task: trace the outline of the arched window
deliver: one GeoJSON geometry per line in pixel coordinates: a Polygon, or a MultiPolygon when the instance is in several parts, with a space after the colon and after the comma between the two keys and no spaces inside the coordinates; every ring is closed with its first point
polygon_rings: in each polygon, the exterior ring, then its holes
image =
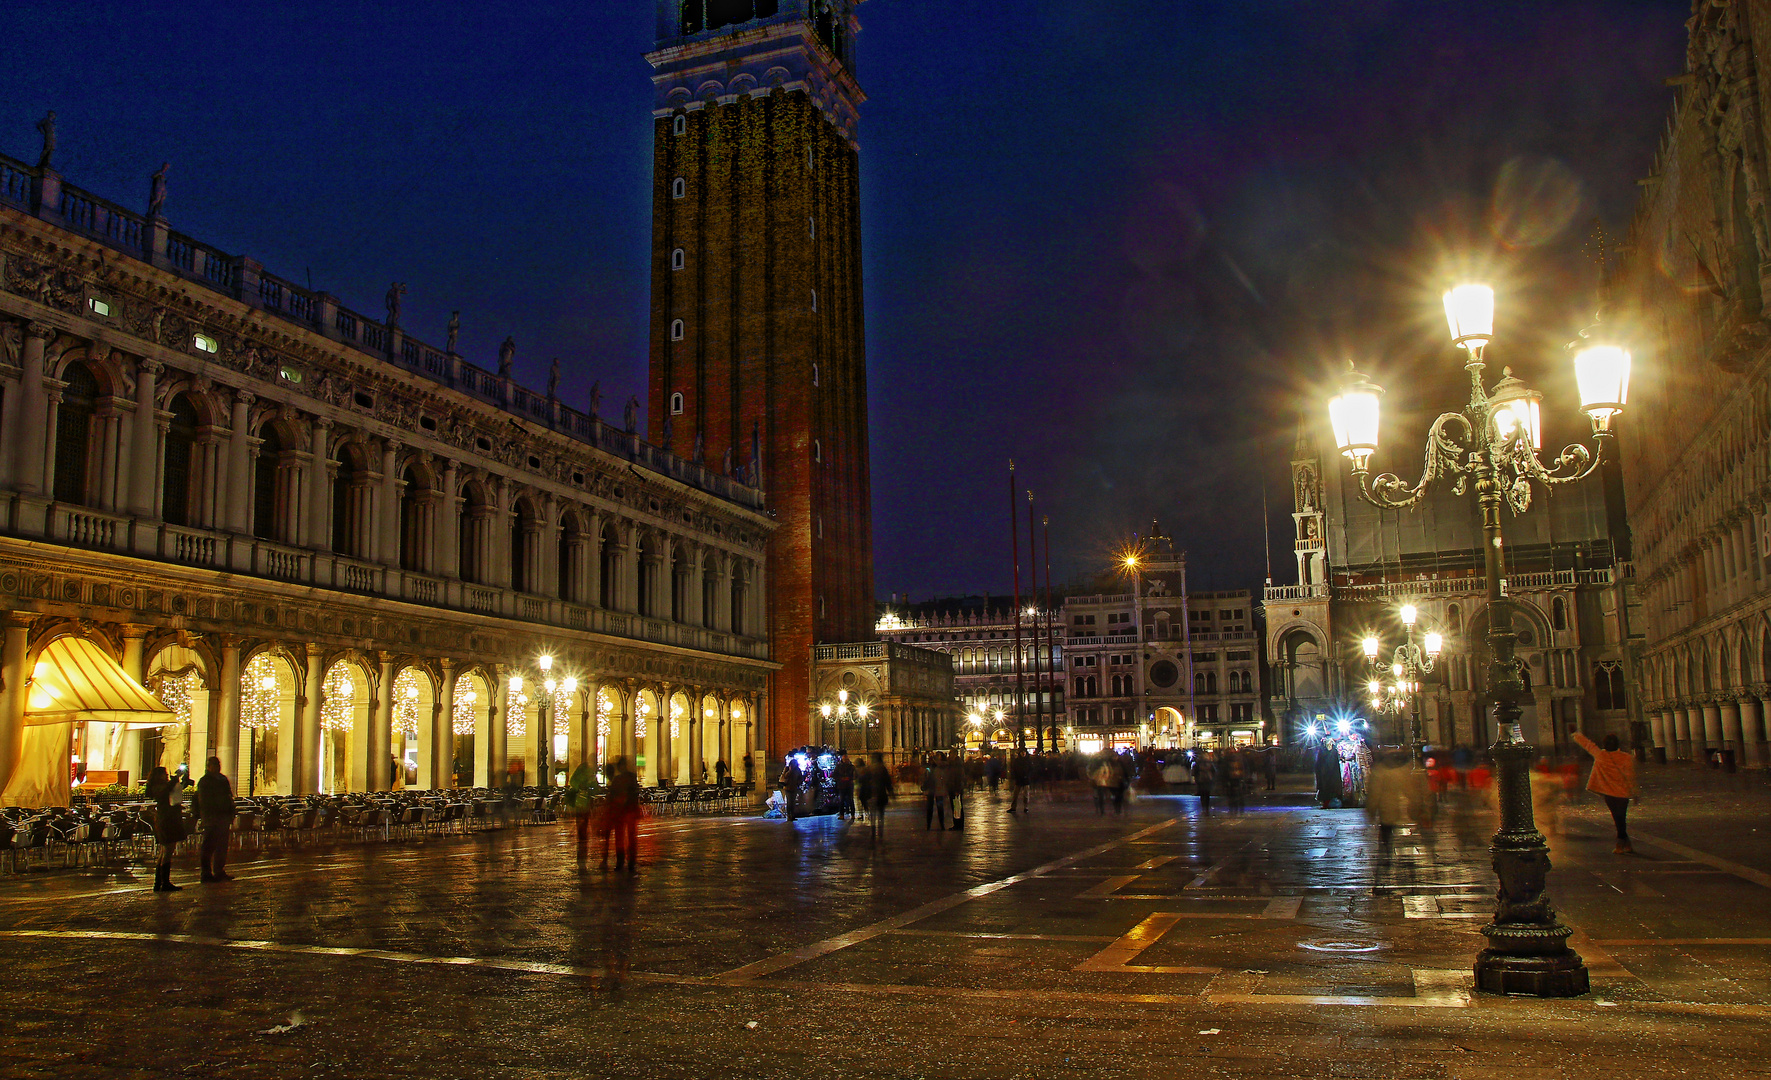
{"type": "Polygon", "coordinates": [[[417,571],[428,571],[427,556],[430,524],[425,513],[429,495],[428,484],[414,469],[408,468],[405,474],[400,509],[400,548],[402,569],[417,571]]]}
{"type": "Polygon", "coordinates": [[[813,439],[813,458],[814,462],[822,463],[822,458],[821,441],[817,439],[813,439]]]}
{"type": "Polygon", "coordinates": [[[1206,672],[1206,692],[1209,694],[1217,694],[1217,678],[1215,672],[1206,672]]]}
{"type": "Polygon", "coordinates": [[[1196,672],[1194,676],[1194,691],[1196,695],[1202,695],[1206,692],[1205,687],[1206,685],[1204,672],[1196,672]]]}
{"type": "Polygon", "coordinates": [[[161,519],[170,524],[188,527],[191,523],[191,491],[193,460],[199,422],[198,414],[186,395],[181,394],[172,402],[172,418],[166,435],[163,464],[161,519]]]}
{"type": "Polygon", "coordinates": [[[1619,666],[1613,668],[1610,673],[1611,691],[1614,709],[1627,709],[1624,676],[1623,669],[1619,666]]]}
{"type": "Polygon", "coordinates": [[[680,623],[686,621],[687,601],[692,583],[690,575],[693,563],[682,546],[676,545],[670,551],[670,617],[672,621],[680,623]]]}
{"type": "Polygon", "coordinates": [[[1595,703],[1598,710],[1610,710],[1616,707],[1613,702],[1612,691],[1612,683],[1607,665],[1601,663],[1594,666],[1595,703]]]}
{"type": "MultiPolygon", "coordinates": [[[[89,506],[89,477],[91,457],[91,434],[100,388],[96,378],[86,364],[74,362],[63,371],[64,388],[56,422],[54,493],[55,501],[89,506]]],[[[140,418],[142,423],[154,423],[152,415],[140,418]]]]}
{"type": "Polygon", "coordinates": [[[1461,615],[1460,608],[1458,604],[1453,603],[1448,606],[1447,613],[1447,629],[1454,632],[1459,628],[1461,615]]]}
{"type": "Polygon", "coordinates": [[[673,249],[671,256],[671,270],[680,270],[684,269],[686,262],[686,257],[684,249],[680,247],[673,249]]]}
{"type": "Polygon", "coordinates": [[[686,183],[683,178],[678,177],[672,180],[672,197],[676,199],[684,198],[686,194],[686,183]]]}
{"type": "Polygon", "coordinates": [[[679,113],[672,117],[672,134],[679,136],[687,133],[687,122],[686,115],[679,113]]]}
{"type": "Polygon", "coordinates": [[[679,392],[675,392],[671,394],[669,410],[672,415],[680,415],[684,413],[685,409],[685,399],[683,393],[679,392]]]}
{"type": "Polygon", "coordinates": [[[537,555],[535,548],[539,524],[529,503],[525,500],[518,503],[510,523],[510,564],[512,589],[519,592],[536,592],[539,585],[532,565],[537,555]]]}
{"type": "Polygon", "coordinates": [[[495,508],[489,504],[478,483],[469,483],[463,491],[462,513],[460,519],[458,554],[458,574],[463,581],[485,584],[488,567],[486,563],[487,550],[490,546],[490,531],[495,508]]]}
{"type": "Polygon", "coordinates": [[[638,546],[638,613],[652,618],[659,614],[656,594],[660,569],[656,538],[646,536],[638,546]]]}
{"type": "Polygon", "coordinates": [[[582,534],[575,514],[562,517],[557,533],[556,554],[557,579],[556,584],[556,594],[561,600],[576,601],[579,597],[579,549],[582,543],[582,534]]]}
{"type": "Polygon", "coordinates": [[[260,443],[254,465],[253,490],[253,535],[259,539],[276,540],[280,538],[279,528],[278,485],[279,463],[283,453],[281,441],[275,429],[267,424],[260,432],[260,443]]]}
{"type": "Polygon", "coordinates": [[[1559,631],[1568,629],[1567,610],[1566,603],[1563,597],[1557,595],[1552,602],[1552,624],[1554,629],[1559,631]]]}
{"type": "Polygon", "coordinates": [[[715,558],[711,556],[704,561],[701,581],[702,623],[703,627],[716,630],[716,609],[718,578],[715,566],[715,558]]]}
{"type": "Polygon", "coordinates": [[[670,339],[674,341],[680,341],[685,339],[685,326],[684,321],[680,319],[676,319],[671,322],[670,329],[670,339]]]}
{"type": "Polygon", "coordinates": [[[332,494],[332,550],[338,554],[355,555],[356,525],[352,489],[359,481],[359,472],[353,459],[354,454],[348,447],[340,450],[340,458],[333,481],[332,494]]]}
{"type": "Polygon", "coordinates": [[[745,635],[749,630],[746,608],[748,597],[748,582],[745,576],[746,571],[742,567],[734,565],[731,575],[730,592],[731,632],[736,635],[745,635]]]}

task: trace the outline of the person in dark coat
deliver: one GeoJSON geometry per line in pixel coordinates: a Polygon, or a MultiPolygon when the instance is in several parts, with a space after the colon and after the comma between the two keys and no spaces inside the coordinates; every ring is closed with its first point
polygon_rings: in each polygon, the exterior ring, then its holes
{"type": "Polygon", "coordinates": [[[183,814],[181,785],[169,776],[164,766],[155,766],[147,782],[146,792],[155,804],[154,835],[156,843],[156,871],[154,891],[179,891],[182,887],[172,884],[170,877],[172,856],[176,846],[186,838],[187,832],[183,814]]]}
{"type": "Polygon", "coordinates": [[[925,798],[925,831],[934,828],[938,819],[942,830],[946,829],[946,816],[947,796],[943,775],[945,771],[941,754],[933,754],[925,764],[921,788],[925,798]]]}
{"type": "Polygon", "coordinates": [[[833,773],[838,801],[837,817],[840,819],[846,816],[851,821],[855,818],[856,812],[855,791],[857,771],[853,761],[845,754],[840,756],[834,768],[833,773]]]}
{"type": "Polygon", "coordinates": [[[963,825],[963,791],[965,783],[965,767],[962,761],[950,757],[941,770],[942,780],[948,801],[952,823],[950,827],[955,830],[960,830],[963,825]]]}
{"type": "Polygon", "coordinates": [[[233,790],[227,778],[222,772],[219,757],[207,758],[205,775],[196,784],[196,811],[203,833],[200,881],[207,882],[233,880],[233,876],[224,872],[230,831],[235,815],[233,790]]]}
{"type": "Polygon", "coordinates": [[[864,811],[867,815],[870,827],[870,837],[874,843],[883,842],[883,828],[886,809],[894,794],[894,786],[890,770],[885,766],[882,752],[872,752],[872,761],[860,775],[858,785],[864,811]]]}
{"type": "Polygon", "coordinates": [[[1338,808],[1343,797],[1343,778],[1338,751],[1331,741],[1325,741],[1317,746],[1314,770],[1318,795],[1323,809],[1338,808]]]}
{"type": "Polygon", "coordinates": [[[797,753],[789,754],[780,779],[785,813],[789,821],[795,820],[798,815],[798,807],[801,790],[803,786],[804,776],[799,764],[797,753]]]}
{"type": "Polygon", "coordinates": [[[623,869],[624,864],[629,871],[637,870],[637,823],[641,813],[641,792],[638,777],[628,765],[626,757],[622,756],[615,759],[605,801],[604,841],[603,868],[607,866],[610,833],[614,836],[616,855],[616,871],[623,869]]]}
{"type": "Polygon", "coordinates": [[[1201,816],[1210,816],[1210,801],[1217,779],[1217,765],[1213,752],[1208,750],[1200,753],[1193,769],[1193,778],[1201,816]]]}

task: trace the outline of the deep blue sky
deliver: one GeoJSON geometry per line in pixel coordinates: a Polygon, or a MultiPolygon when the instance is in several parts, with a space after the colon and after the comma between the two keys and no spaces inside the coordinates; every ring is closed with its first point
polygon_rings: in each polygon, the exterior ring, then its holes
{"type": "MultiPolygon", "coordinates": [[[[1584,324],[1592,281],[1579,250],[1595,216],[1622,231],[1671,98],[1661,81],[1683,69],[1685,3],[1678,0],[1119,3],[868,0],[860,9],[864,237],[878,593],[1007,591],[1005,460],[1012,456],[1052,517],[1057,577],[1090,571],[1153,516],[1192,554],[1194,587],[1258,587],[1261,579],[1261,462],[1275,501],[1275,579],[1290,582],[1287,461],[1298,407],[1320,411],[1327,372],[1354,355],[1405,405],[1422,372],[1449,368],[1436,296],[1465,265],[1496,277],[1509,362],[1566,402],[1558,345],[1584,324]]],[[[178,228],[377,316],[389,280],[408,282],[403,324],[439,344],[450,308],[462,308],[463,352],[487,365],[504,334],[517,338],[519,375],[541,386],[550,357],[562,357],[569,401],[601,379],[606,410],[644,387],[649,222],[651,2],[226,5],[198,1],[69,5],[15,0],[5,17],[14,61],[0,67],[0,150],[35,161],[37,119],[50,107],[59,115],[58,165],[68,181],[139,208],[153,168],[171,162],[168,215],[178,228]]],[[[1456,405],[1455,380],[1431,404],[1456,405]]]]}

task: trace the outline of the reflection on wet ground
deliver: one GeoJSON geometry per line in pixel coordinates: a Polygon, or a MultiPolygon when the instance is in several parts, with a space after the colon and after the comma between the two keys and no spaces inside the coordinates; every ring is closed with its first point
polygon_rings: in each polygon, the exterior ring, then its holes
{"type": "Polygon", "coordinates": [[[23,1027],[0,1039],[0,1062],[82,1061],[104,1076],[130,1062],[130,1053],[77,1035],[78,1016],[98,1008],[132,1038],[252,1070],[290,1064],[275,1037],[326,1067],[401,1072],[442,1051],[495,1073],[526,1040],[505,1037],[538,1017],[576,1017],[576,1026],[549,1023],[531,1066],[546,1073],[558,1053],[626,1042],[651,1049],[660,1074],[698,1075],[696,1066],[815,1029],[857,1042],[817,1050],[811,1061],[848,1061],[872,1040],[944,1048],[940,1070],[899,1062],[912,1075],[1055,1070],[1126,1020],[1152,1026],[1236,1067],[1314,1060],[1308,1035],[1330,1039],[1342,1058],[1394,1065],[1413,1042],[1491,1044],[1492,1056],[1452,1055],[1430,1075],[1465,1075],[1556,1049],[1512,1028],[1554,1022],[1627,1074],[1657,1068],[1626,1048],[1653,1034],[1687,1063],[1754,1044],[1771,1002],[1771,913],[1762,871],[1703,849],[1699,811],[1666,818],[1667,836],[1638,844],[1642,857],[1617,858],[1594,807],[1569,812],[1553,845],[1553,893],[1594,973],[1592,996],[1556,1004],[1474,996],[1468,975],[1491,904],[1487,817],[1461,809],[1381,845],[1360,811],[1314,809],[1300,792],[1256,798],[1245,815],[1200,817],[1190,796],[1140,797],[1123,817],[1098,817],[1080,794],[1062,793],[1015,816],[987,797],[974,798],[963,831],[925,831],[918,807],[895,810],[879,847],[862,827],[830,820],[697,819],[647,823],[636,875],[575,866],[569,828],[547,826],[395,844],[242,853],[231,866],[238,881],[154,895],[136,870],[33,874],[0,883],[0,984],[23,1027]],[[1047,1033],[1002,1061],[971,1053],[1025,1024],[1047,1033]],[[216,1041],[161,1024],[158,995],[216,1041]],[[280,1036],[251,1036],[298,1010],[304,1022],[280,1036]],[[1245,1058],[1220,1052],[1253,1037],[1272,1052],[1245,1058]]]}

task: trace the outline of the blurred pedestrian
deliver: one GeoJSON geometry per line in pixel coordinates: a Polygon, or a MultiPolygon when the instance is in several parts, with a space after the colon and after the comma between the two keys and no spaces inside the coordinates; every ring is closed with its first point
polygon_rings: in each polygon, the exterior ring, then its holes
{"type": "Polygon", "coordinates": [[[1275,791],[1277,787],[1277,781],[1279,769],[1279,748],[1275,745],[1268,745],[1262,752],[1264,770],[1266,782],[1266,790],[1275,791]]]}
{"type": "Polygon", "coordinates": [[[176,846],[187,837],[182,805],[182,792],[179,782],[169,777],[164,766],[155,766],[146,784],[146,793],[156,806],[153,831],[156,847],[156,873],[153,891],[180,891],[182,887],[172,884],[170,877],[172,857],[176,846]]]}
{"type": "Polygon", "coordinates": [[[1582,733],[1574,732],[1572,739],[1593,757],[1594,765],[1586,787],[1603,798],[1613,817],[1617,840],[1613,854],[1634,854],[1627,832],[1627,815],[1630,803],[1637,791],[1634,755],[1620,749],[1620,741],[1615,734],[1607,735],[1602,749],[1582,733]]]}
{"type": "Polygon", "coordinates": [[[565,794],[565,803],[568,813],[574,816],[577,842],[576,860],[581,868],[587,859],[589,833],[592,815],[593,791],[595,784],[594,774],[588,763],[581,763],[570,777],[565,794]]]}
{"type": "Polygon", "coordinates": [[[625,867],[630,871],[637,869],[637,823],[641,813],[641,793],[638,778],[623,756],[616,758],[605,801],[604,818],[604,846],[602,866],[605,870],[608,865],[609,836],[613,834],[616,853],[616,871],[625,867]]]}
{"type": "Polygon", "coordinates": [[[222,773],[219,757],[207,758],[205,775],[196,784],[196,804],[197,816],[203,832],[200,881],[207,882],[234,880],[233,876],[225,872],[230,830],[235,816],[234,797],[230,782],[222,773]]]}
{"type": "Polygon", "coordinates": [[[1227,754],[1224,783],[1232,815],[1240,815],[1244,810],[1244,784],[1246,780],[1245,756],[1242,751],[1232,750],[1227,754]]]}
{"type": "Polygon", "coordinates": [[[1343,796],[1343,778],[1338,751],[1332,741],[1324,739],[1316,748],[1314,767],[1317,795],[1323,809],[1335,809],[1340,808],[1343,796]]]}
{"type": "Polygon", "coordinates": [[[839,758],[834,768],[833,773],[838,801],[837,817],[841,819],[846,816],[851,822],[856,815],[855,789],[857,772],[853,761],[844,753],[839,758]]]}
{"type": "Polygon", "coordinates": [[[943,770],[943,782],[948,799],[950,815],[952,823],[950,829],[959,830],[963,827],[963,794],[965,783],[965,768],[963,763],[956,759],[950,759],[943,770]]]}
{"type": "Polygon", "coordinates": [[[800,792],[804,778],[799,762],[798,753],[789,753],[779,780],[781,786],[783,803],[787,819],[791,822],[797,818],[800,792]]]}
{"type": "Polygon", "coordinates": [[[1379,845],[1389,847],[1395,827],[1399,825],[1427,825],[1431,823],[1434,804],[1425,772],[1415,767],[1406,751],[1388,751],[1377,758],[1369,778],[1365,808],[1367,817],[1378,824],[1379,845]]]}
{"type": "Polygon", "coordinates": [[[1025,750],[1012,751],[1008,769],[1009,783],[1009,812],[1016,812],[1017,806],[1030,810],[1031,759],[1025,750]]]}
{"type": "Polygon", "coordinates": [[[1193,768],[1193,778],[1201,816],[1210,816],[1210,801],[1217,779],[1217,765],[1212,751],[1207,750],[1199,754],[1193,768]]]}
{"type": "Polygon", "coordinates": [[[885,766],[882,752],[872,752],[872,762],[862,772],[857,782],[857,787],[870,827],[870,837],[875,844],[883,841],[883,828],[886,809],[894,794],[894,788],[890,770],[885,766]]]}
{"type": "Polygon", "coordinates": [[[925,831],[934,828],[936,820],[939,819],[941,829],[946,830],[946,789],[943,775],[943,756],[935,753],[925,765],[921,788],[925,798],[925,831]]]}
{"type": "Polygon", "coordinates": [[[722,757],[716,761],[715,767],[716,785],[722,788],[730,786],[730,768],[722,757]]]}
{"type": "Polygon", "coordinates": [[[1106,806],[1117,782],[1117,771],[1110,758],[1104,755],[1099,760],[1090,776],[1098,816],[1104,816],[1106,806]]]}

